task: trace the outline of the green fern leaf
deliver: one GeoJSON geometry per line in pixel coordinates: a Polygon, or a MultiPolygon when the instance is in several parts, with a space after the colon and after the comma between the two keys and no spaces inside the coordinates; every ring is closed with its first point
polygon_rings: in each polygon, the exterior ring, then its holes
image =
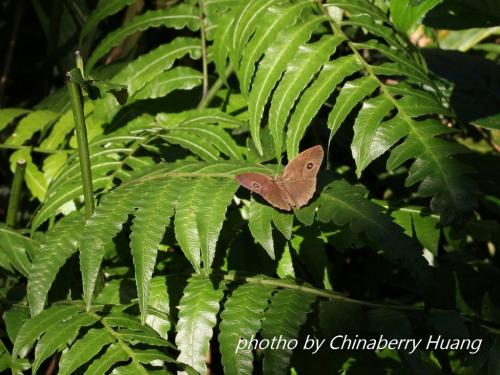
{"type": "Polygon", "coordinates": [[[277,34],[282,30],[294,24],[302,11],[308,6],[310,6],[310,2],[307,0],[298,2],[289,6],[273,7],[268,7],[265,14],[259,20],[255,33],[252,38],[246,46],[242,54],[241,63],[238,69],[238,76],[241,83],[241,90],[246,96],[249,93],[251,80],[254,74],[255,68],[255,64],[260,58],[265,51],[275,40],[277,34]]]}
{"type": "Polygon", "coordinates": [[[250,341],[260,330],[264,312],[268,305],[274,287],[262,285],[245,284],[238,287],[234,290],[225,304],[221,316],[220,333],[218,337],[220,344],[220,350],[222,354],[222,363],[224,367],[224,373],[229,374],[252,374],[253,368],[253,353],[251,348],[240,349],[236,350],[241,339],[250,341]]]}
{"type": "Polygon", "coordinates": [[[21,357],[25,357],[32,345],[40,336],[46,332],[54,330],[59,326],[61,322],[66,320],[79,313],[83,310],[81,306],[71,305],[55,305],[43,311],[39,314],[24,323],[16,337],[12,354],[13,358],[19,355],[21,357]]]}
{"type": "Polygon", "coordinates": [[[123,40],[127,36],[139,31],[149,28],[160,27],[165,26],[179,29],[185,26],[194,31],[199,28],[199,18],[196,8],[187,4],[183,4],[169,9],[159,10],[153,10],[137,16],[132,19],[128,24],[108,34],[104,39],[94,50],[87,63],[86,67],[87,71],[91,71],[95,64],[109,51],[123,40]]]}
{"type": "Polygon", "coordinates": [[[200,135],[193,134],[186,129],[181,128],[174,131],[169,131],[167,135],[162,135],[161,138],[171,144],[178,145],[188,150],[192,153],[199,156],[202,160],[207,161],[212,161],[219,160],[219,153],[217,149],[204,137],[200,135]]]}
{"type": "Polygon", "coordinates": [[[83,338],[74,343],[68,351],[63,353],[59,362],[59,374],[64,375],[72,373],[82,365],[89,361],[105,346],[115,341],[115,339],[107,330],[91,328],[83,337],[83,338]]]}
{"type": "Polygon", "coordinates": [[[217,238],[221,228],[225,215],[226,208],[229,204],[237,187],[237,183],[233,180],[223,181],[216,179],[207,179],[201,178],[196,181],[187,181],[183,183],[188,184],[189,188],[186,188],[183,198],[177,205],[176,209],[175,224],[175,232],[177,240],[186,256],[197,272],[200,272],[201,261],[203,261],[203,267],[207,273],[214,259],[217,238]],[[199,198],[200,197],[212,196],[211,200],[199,198]]]}
{"type": "Polygon", "coordinates": [[[367,192],[362,186],[353,186],[344,181],[335,181],[326,187],[322,192],[320,198],[311,205],[313,210],[317,206],[317,217],[320,222],[332,222],[340,226],[348,224],[352,232],[357,233],[363,232],[371,240],[375,242],[389,259],[407,269],[420,285],[425,289],[432,284],[432,275],[428,264],[423,255],[418,243],[404,234],[402,228],[395,224],[388,215],[383,214],[380,207],[365,198],[367,192]]]}
{"type": "Polygon", "coordinates": [[[240,6],[235,8],[233,12],[235,18],[231,30],[232,34],[229,42],[231,63],[235,70],[239,70],[239,63],[241,52],[252,35],[254,34],[257,23],[261,18],[266,9],[276,1],[272,0],[255,0],[257,1],[242,2],[240,6]]]}
{"type": "Polygon", "coordinates": [[[292,230],[294,218],[294,215],[292,214],[281,212],[277,210],[273,210],[272,217],[273,222],[274,226],[278,229],[287,240],[290,240],[292,235],[292,230]]]}
{"type": "Polygon", "coordinates": [[[165,277],[156,276],[152,278],[150,286],[150,293],[148,314],[146,318],[146,323],[158,333],[162,337],[167,337],[169,331],[171,327],[170,318],[170,313],[169,296],[166,285],[167,281],[165,277]]]}
{"type": "MultiPolygon", "coordinates": [[[[74,130],[74,120],[72,110],[68,110],[61,115],[52,127],[50,134],[40,143],[40,148],[48,149],[49,150],[53,150],[62,145],[67,136],[74,130]]],[[[85,115],[87,115],[87,111],[85,111],[85,115]]]]}
{"type": "MultiPolygon", "coordinates": [[[[373,40],[368,40],[370,41],[352,43],[352,47],[360,50],[362,49],[375,50],[385,56],[396,64],[390,65],[394,68],[400,68],[399,72],[395,71],[391,71],[391,75],[406,75],[411,78],[412,78],[417,82],[423,82],[430,85],[430,87],[434,87],[434,83],[429,77],[421,66],[414,60],[405,54],[401,54],[399,49],[391,47],[373,40]]],[[[375,74],[377,71],[377,66],[373,67],[375,74]]]]}
{"type": "MultiPolygon", "coordinates": [[[[197,272],[201,272],[201,261],[206,272],[208,272],[214,257],[216,243],[225,215],[226,209],[231,201],[237,186],[234,176],[241,173],[255,171],[268,171],[263,167],[256,167],[244,162],[225,161],[209,163],[192,162],[166,163],[155,166],[106,195],[85,226],[80,244],[80,258],[85,300],[90,305],[97,274],[103,257],[105,247],[111,244],[113,238],[120,230],[122,225],[127,219],[129,214],[134,213],[136,208],[142,208],[146,201],[144,192],[148,183],[163,184],[171,184],[175,190],[184,192],[181,200],[172,199],[171,203],[175,208],[174,228],[176,237],[182,250],[197,272]],[[210,201],[199,200],[200,196],[212,196],[210,201]]],[[[146,267],[140,267],[145,275],[150,274],[146,267]]],[[[149,277],[143,276],[141,282],[149,277]]],[[[138,232],[133,236],[142,234],[138,232]]]]}
{"type": "Polygon", "coordinates": [[[341,89],[333,108],[328,117],[327,123],[330,130],[330,140],[340,127],[349,114],[359,102],[368,95],[372,93],[378,86],[378,81],[371,76],[367,76],[355,80],[347,81],[341,89]]]}
{"type": "Polygon", "coordinates": [[[127,85],[130,97],[143,88],[146,84],[155,79],[161,73],[171,68],[175,61],[189,54],[192,60],[201,58],[201,49],[200,42],[197,38],[179,37],[171,42],[163,45],[141,56],[129,64],[113,77],[113,82],[127,85]]]}
{"type": "Polygon", "coordinates": [[[398,29],[405,33],[409,32],[419,19],[423,17],[427,12],[441,2],[443,0],[429,0],[417,2],[410,2],[398,0],[390,0],[390,12],[394,23],[398,29]]]}
{"type": "Polygon", "coordinates": [[[189,123],[191,124],[183,124],[173,127],[166,127],[160,130],[160,133],[167,133],[161,137],[170,143],[178,144],[207,161],[220,159],[218,150],[232,159],[242,159],[241,149],[230,135],[218,126],[203,124],[189,123]]]}
{"type": "MultiPolygon", "coordinates": [[[[58,117],[58,113],[52,111],[46,110],[38,110],[28,114],[19,121],[14,132],[5,142],[5,144],[12,145],[21,145],[23,144],[32,137],[34,133],[40,130],[49,124],[53,121],[58,117]]],[[[17,112],[16,117],[20,114],[17,112]]]]}
{"type": "Polygon", "coordinates": [[[353,156],[357,165],[356,173],[359,179],[361,173],[368,164],[382,154],[387,149],[382,149],[379,144],[372,141],[381,122],[389,113],[394,107],[393,102],[388,98],[384,96],[378,96],[364,102],[363,106],[358,115],[354,127],[354,135],[351,147],[353,156]]]}
{"type": "Polygon", "coordinates": [[[369,15],[361,14],[356,14],[349,19],[340,23],[341,26],[357,26],[362,28],[368,31],[372,34],[384,39],[389,45],[399,48],[403,54],[407,54],[409,43],[405,42],[397,33],[394,29],[387,27],[382,24],[377,22],[378,20],[369,15]]]}
{"type": "Polygon", "coordinates": [[[202,75],[199,71],[186,67],[176,67],[155,76],[155,79],[145,84],[143,88],[136,93],[131,99],[134,100],[163,97],[174,91],[179,89],[188,90],[200,85],[202,81],[202,75]]]}
{"type": "Polygon", "coordinates": [[[44,360],[48,358],[56,351],[66,348],[67,343],[73,341],[79,332],[80,328],[94,324],[98,319],[94,316],[84,313],[80,313],[72,316],[64,322],[64,329],[55,329],[47,331],[38,342],[35,349],[35,359],[32,366],[33,374],[35,374],[44,360]]]}
{"type": "Polygon", "coordinates": [[[88,309],[91,303],[96,280],[104,253],[104,248],[111,243],[113,238],[121,229],[123,223],[127,220],[128,214],[135,210],[134,202],[138,202],[141,198],[141,190],[134,186],[128,186],[107,194],[90,219],[86,222],[80,242],[80,265],[82,277],[84,296],[88,309]]]}
{"type": "Polygon", "coordinates": [[[199,372],[203,374],[206,370],[205,358],[209,347],[209,342],[213,334],[213,328],[216,324],[220,301],[223,297],[225,286],[224,282],[219,282],[217,286],[213,281],[208,278],[201,276],[197,276],[189,279],[182,298],[179,305],[179,318],[176,329],[177,333],[176,338],[176,344],[181,353],[177,360],[189,365],[199,372]]]}
{"type": "Polygon", "coordinates": [[[56,225],[48,231],[40,246],[40,250],[34,258],[27,287],[27,297],[32,316],[39,314],[43,309],[47,295],[51,286],[54,281],[59,270],[73,253],[76,252],[81,233],[81,229],[84,222],[83,218],[80,214],[76,213],[64,218],[58,221],[56,225]]]}
{"type": "Polygon", "coordinates": [[[291,30],[286,30],[280,33],[274,45],[268,49],[259,66],[253,84],[255,88],[250,93],[248,101],[249,114],[250,118],[250,128],[254,144],[261,155],[263,151],[260,139],[260,126],[265,106],[272,91],[285,69],[287,64],[296,53],[300,45],[308,41],[312,33],[325,18],[319,16],[311,18],[295,28],[291,30]]]}
{"type": "Polygon", "coordinates": [[[225,27],[217,27],[214,37],[214,42],[211,49],[212,54],[212,58],[214,62],[219,77],[225,80],[226,79],[225,74],[227,63],[228,56],[229,52],[228,47],[230,39],[232,35],[233,26],[234,18],[231,13],[228,13],[222,16],[221,23],[225,27]]]}
{"type": "Polygon", "coordinates": [[[249,228],[255,241],[261,244],[271,258],[275,260],[274,243],[272,233],[272,227],[271,227],[273,208],[269,206],[259,203],[252,198],[249,210],[249,228]]]}
{"type": "Polygon", "coordinates": [[[47,191],[47,187],[48,183],[44,175],[40,170],[37,165],[33,163],[30,148],[23,148],[12,153],[9,160],[10,162],[11,171],[14,172],[15,170],[17,161],[23,160],[26,162],[25,177],[25,181],[27,186],[30,191],[40,202],[44,201],[47,191]]]}
{"type": "Polygon", "coordinates": [[[330,58],[342,40],[342,38],[338,37],[324,36],[321,40],[315,43],[307,44],[300,47],[295,58],[288,64],[287,69],[274,94],[269,112],[269,128],[274,139],[275,151],[277,158],[281,155],[283,140],[283,131],[288,117],[292,110],[293,106],[300,94],[314,76],[330,58]]]}
{"type": "Polygon", "coordinates": [[[326,6],[336,6],[348,10],[354,14],[366,14],[371,16],[375,19],[378,19],[385,22],[389,24],[390,22],[388,18],[384,12],[378,7],[374,4],[368,1],[364,0],[328,0],[326,6]]]}
{"type": "Polygon", "coordinates": [[[112,343],[101,356],[93,360],[85,373],[87,375],[101,375],[106,373],[115,363],[124,362],[129,358],[128,355],[118,343],[112,343]]]}
{"type": "Polygon", "coordinates": [[[0,258],[2,261],[2,267],[9,269],[13,267],[25,277],[30,277],[31,263],[28,255],[34,256],[38,253],[37,249],[39,245],[36,241],[26,237],[6,226],[0,223],[0,258]]]}
{"type": "Polygon", "coordinates": [[[438,247],[440,235],[439,218],[437,215],[428,215],[424,214],[426,208],[411,206],[407,206],[395,210],[391,212],[391,216],[394,218],[396,223],[404,229],[406,234],[413,237],[416,237],[421,244],[429,251],[436,256],[438,255],[438,247]]]}
{"type": "Polygon", "coordinates": [[[0,131],[4,130],[10,123],[18,117],[25,114],[31,112],[27,109],[19,108],[2,108],[4,109],[0,109],[0,131]]]}
{"type": "Polygon", "coordinates": [[[303,94],[290,120],[287,135],[287,153],[290,160],[294,158],[298,153],[299,149],[299,143],[305,133],[306,129],[323,104],[335,89],[337,85],[348,76],[360,70],[362,67],[355,55],[351,55],[342,57],[333,62],[326,63],[317,78],[303,94]]]}
{"type": "Polygon", "coordinates": [[[142,192],[144,202],[135,213],[131,229],[130,244],[134,265],[138,297],[142,323],[145,322],[148,312],[148,307],[151,281],[156,261],[158,246],[164,235],[165,229],[174,213],[177,187],[172,183],[167,185],[156,183],[149,183],[142,192]]]}
{"type": "Polygon", "coordinates": [[[156,346],[170,346],[171,344],[156,335],[151,334],[151,332],[142,331],[140,332],[125,329],[121,329],[119,333],[122,340],[130,343],[131,344],[141,343],[156,346]]]}
{"type": "MultiPolygon", "coordinates": [[[[117,178],[123,181],[129,179],[134,171],[143,168],[153,163],[149,158],[137,157],[133,155],[144,142],[145,137],[131,136],[111,136],[93,142],[89,147],[94,191],[104,188],[109,189],[113,186],[113,180],[117,178]]],[[[48,218],[57,214],[62,206],[82,195],[81,179],[78,155],[77,153],[72,155],[51,183],[47,192],[47,198],[34,217],[32,224],[32,230],[36,229],[48,218]]]]}
{"type": "MultiPolygon", "coordinates": [[[[262,324],[262,338],[270,340],[282,338],[287,341],[297,339],[300,328],[306,320],[308,313],[312,310],[311,305],[315,300],[316,296],[297,291],[284,289],[273,296],[270,307],[266,310],[262,324]]],[[[271,374],[284,374],[288,368],[292,352],[290,349],[280,347],[277,349],[266,349],[264,352],[263,372],[271,374]]]]}
{"type": "Polygon", "coordinates": [[[179,126],[189,126],[211,124],[217,124],[222,128],[239,128],[245,125],[244,122],[237,118],[216,108],[207,108],[203,109],[188,110],[178,113],[158,113],[155,118],[159,125],[168,128],[179,126]]]}
{"type": "Polygon", "coordinates": [[[134,3],[134,0],[103,0],[99,2],[99,3],[93,12],[89,14],[81,30],[79,39],[81,43],[90,32],[95,29],[100,22],[106,18],[118,12],[123,8],[134,3]]]}

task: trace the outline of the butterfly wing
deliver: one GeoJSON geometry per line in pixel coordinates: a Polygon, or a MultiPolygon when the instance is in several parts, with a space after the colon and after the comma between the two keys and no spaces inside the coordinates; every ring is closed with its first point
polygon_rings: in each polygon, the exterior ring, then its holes
{"type": "Polygon", "coordinates": [[[324,152],[321,145],[317,145],[302,152],[296,157],[285,167],[281,178],[281,182],[284,188],[287,192],[292,201],[288,203],[294,208],[299,208],[307,204],[314,194],[316,190],[317,174],[323,160],[324,152]]]}
{"type": "Polygon", "coordinates": [[[272,177],[257,173],[244,173],[235,177],[242,186],[258,194],[274,207],[284,210],[291,210],[291,208],[284,196],[282,187],[278,186],[277,182],[272,177]]]}

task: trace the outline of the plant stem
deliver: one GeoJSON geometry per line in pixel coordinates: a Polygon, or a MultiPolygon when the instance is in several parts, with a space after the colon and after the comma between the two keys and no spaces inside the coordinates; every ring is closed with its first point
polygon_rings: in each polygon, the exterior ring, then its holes
{"type": "Polygon", "coordinates": [[[207,65],[208,63],[207,52],[205,32],[204,23],[204,4],[203,0],[199,0],[199,12],[200,28],[201,44],[202,54],[203,76],[203,86],[202,97],[201,102],[203,102],[206,97],[208,93],[208,69],[207,65]]]}
{"type": "Polygon", "coordinates": [[[293,284],[285,281],[274,279],[267,279],[260,277],[253,277],[237,276],[233,274],[226,274],[222,276],[225,281],[239,281],[256,284],[273,286],[286,289],[298,290],[299,291],[334,300],[341,300],[349,303],[372,308],[389,308],[399,310],[418,312],[422,312],[424,309],[420,307],[400,305],[386,304],[369,302],[352,299],[325,289],[321,289],[308,286],[293,284]]]}
{"type": "Polygon", "coordinates": [[[228,65],[224,74],[224,77],[219,77],[209,90],[206,96],[204,96],[196,108],[201,109],[207,108],[210,103],[213,99],[226,80],[233,71],[232,66],[228,65]]]}
{"type": "Polygon", "coordinates": [[[78,148],[83,188],[85,211],[85,217],[89,218],[92,214],[94,210],[94,205],[92,179],[87,134],[83,109],[82,95],[80,87],[67,74],[67,81],[68,89],[70,94],[74,119],[78,148]]]}
{"type": "Polygon", "coordinates": [[[26,162],[23,158],[17,161],[17,162],[13,180],[10,193],[8,206],[6,220],[6,224],[11,227],[14,228],[16,225],[19,202],[20,202],[21,191],[25,173],[26,167],[26,162]]]}

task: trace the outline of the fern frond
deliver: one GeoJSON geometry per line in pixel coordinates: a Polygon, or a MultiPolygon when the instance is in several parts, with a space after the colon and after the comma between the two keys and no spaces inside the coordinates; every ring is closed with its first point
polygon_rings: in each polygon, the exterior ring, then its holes
{"type": "Polygon", "coordinates": [[[428,215],[424,214],[425,210],[423,207],[407,206],[395,210],[391,212],[391,216],[394,218],[396,223],[405,229],[405,233],[415,238],[416,237],[421,244],[434,255],[438,256],[438,247],[440,236],[439,217],[436,215],[428,215]]]}
{"type": "Polygon", "coordinates": [[[202,81],[202,74],[198,71],[194,69],[186,67],[176,67],[159,74],[152,80],[145,84],[143,88],[138,91],[131,99],[134,100],[163,97],[172,92],[179,89],[188,90],[200,85],[202,81]]]}
{"type": "Polygon", "coordinates": [[[213,328],[217,321],[217,314],[219,310],[219,304],[224,295],[225,283],[221,281],[217,283],[204,276],[197,276],[189,279],[182,298],[179,305],[179,319],[176,329],[177,333],[176,338],[176,344],[180,352],[177,360],[189,365],[199,372],[203,374],[206,370],[205,358],[209,347],[209,342],[213,334],[213,328]]]}
{"type": "MultiPolygon", "coordinates": [[[[402,228],[395,224],[388,215],[383,214],[380,207],[365,198],[367,192],[362,186],[353,186],[344,181],[340,180],[332,183],[323,190],[319,199],[312,203],[305,211],[314,217],[317,206],[317,219],[322,222],[328,222],[333,221],[334,224],[341,226],[348,224],[353,233],[363,233],[371,240],[375,242],[389,259],[407,269],[423,289],[432,285],[432,274],[428,265],[417,242],[404,234],[402,228]]],[[[307,222],[299,213],[297,216],[299,220],[307,222]]]]}
{"type": "Polygon", "coordinates": [[[328,117],[327,124],[330,131],[330,140],[340,127],[349,114],[359,102],[374,91],[378,86],[378,81],[369,75],[368,76],[346,82],[340,90],[340,92],[336,99],[335,105],[334,106],[328,117]]]}
{"type": "MultiPolygon", "coordinates": [[[[91,375],[99,375],[104,374],[116,363],[125,362],[128,358],[127,354],[118,343],[114,343],[109,345],[105,352],[98,358],[91,363],[86,372],[86,374],[91,375]]],[[[121,369],[122,367],[118,367],[121,369]]]]}
{"type": "MultiPolygon", "coordinates": [[[[152,164],[152,159],[145,157],[139,157],[134,155],[144,142],[146,138],[137,136],[124,136],[116,135],[94,141],[89,147],[94,191],[101,189],[110,189],[113,185],[115,177],[123,181],[129,179],[133,172],[152,164]]],[[[37,212],[32,222],[32,231],[37,228],[50,217],[56,215],[62,206],[82,195],[81,179],[78,154],[73,154],[64,166],[57,174],[48,188],[46,200],[37,212]]]]}
{"type": "Polygon", "coordinates": [[[336,61],[326,63],[316,79],[303,93],[289,122],[287,134],[287,154],[289,158],[293,158],[298,154],[300,141],[303,137],[306,131],[307,125],[310,123],[321,107],[335,89],[337,85],[347,77],[360,70],[361,65],[355,55],[350,55],[338,58],[336,61]]]}
{"type": "Polygon", "coordinates": [[[150,294],[148,314],[146,318],[146,323],[151,327],[162,337],[166,337],[171,327],[170,316],[169,294],[168,293],[166,283],[167,281],[165,277],[156,276],[152,278],[150,285],[150,294]]]}
{"type": "Polygon", "coordinates": [[[179,201],[176,207],[175,226],[175,232],[177,240],[179,244],[190,261],[194,265],[197,272],[201,272],[199,266],[203,261],[203,268],[207,273],[212,263],[215,253],[216,242],[225,216],[226,207],[230,204],[237,186],[236,182],[230,181],[223,182],[218,179],[202,178],[192,182],[186,180],[184,189],[182,189],[182,185],[177,187],[184,191],[183,199],[179,201]],[[210,197],[210,199],[200,199],[200,197],[210,197]]]}
{"type": "Polygon", "coordinates": [[[100,1],[95,10],[90,13],[87,18],[80,32],[79,39],[81,43],[85,38],[101,21],[110,16],[118,12],[125,7],[132,4],[135,0],[103,0],[105,1],[100,1]]]}
{"type": "Polygon", "coordinates": [[[43,202],[46,196],[47,192],[47,188],[48,182],[44,175],[37,165],[33,162],[31,154],[31,149],[27,147],[18,150],[12,153],[9,160],[10,162],[11,171],[15,172],[16,165],[17,161],[22,160],[26,161],[25,176],[25,181],[28,188],[33,195],[35,197],[41,202],[43,202]]]}
{"type": "MultiPolygon", "coordinates": [[[[315,301],[315,296],[293,290],[284,289],[279,291],[273,296],[269,309],[265,311],[264,318],[262,322],[262,337],[269,340],[281,338],[287,341],[298,338],[300,328],[305,322],[307,318],[307,314],[312,310],[311,304],[315,301]]],[[[290,349],[280,347],[276,349],[266,349],[264,352],[264,358],[263,369],[264,373],[280,374],[284,374],[288,368],[292,352],[290,349]]]]}
{"type": "MultiPolygon", "coordinates": [[[[183,252],[196,271],[200,273],[202,266],[207,273],[214,258],[216,242],[225,216],[226,208],[230,203],[237,186],[234,176],[247,171],[267,170],[263,167],[255,167],[243,162],[225,162],[208,163],[190,162],[160,164],[109,193],[105,197],[85,226],[80,244],[80,259],[85,298],[89,307],[98,271],[104,254],[104,248],[111,243],[114,236],[118,233],[130,214],[134,214],[137,207],[145,210],[141,215],[151,214],[157,207],[150,204],[145,193],[149,189],[164,197],[162,203],[167,211],[169,206],[175,208],[174,228],[176,237],[183,252]],[[180,190],[183,192],[182,200],[178,199],[180,190]],[[199,199],[210,196],[210,200],[199,199]],[[155,184],[150,188],[148,184],[155,184]]],[[[139,231],[134,230],[134,252],[139,258],[133,261],[140,265],[138,271],[139,283],[143,284],[150,279],[152,260],[155,250],[153,244],[162,236],[166,223],[160,221],[150,226],[141,224],[139,231]],[[156,239],[147,245],[147,249],[140,246],[135,240],[145,235],[141,232],[147,228],[149,236],[156,239]],[[147,252],[147,260],[141,258],[146,254],[142,251],[147,252]]],[[[147,294],[143,285],[141,297],[141,308],[144,312],[148,303],[147,294]]]]}
{"type": "Polygon", "coordinates": [[[145,186],[142,192],[142,200],[143,204],[136,210],[131,229],[130,242],[131,251],[134,263],[136,285],[142,322],[145,322],[148,312],[148,305],[151,281],[156,261],[158,247],[164,235],[165,229],[174,213],[174,208],[176,203],[172,198],[176,196],[173,184],[168,184],[167,186],[157,183],[153,183],[145,186]]]}
{"type": "Polygon", "coordinates": [[[18,356],[25,357],[34,342],[44,333],[55,329],[61,322],[66,320],[79,313],[83,310],[81,306],[71,305],[56,305],[43,311],[39,314],[25,322],[19,331],[16,337],[12,354],[13,357],[18,356]]]}
{"type": "Polygon", "coordinates": [[[255,69],[255,65],[262,55],[274,40],[279,32],[296,23],[298,17],[305,8],[310,5],[310,1],[300,1],[288,6],[275,7],[271,6],[266,9],[265,13],[259,21],[257,29],[249,42],[245,45],[245,49],[242,54],[240,64],[237,71],[238,76],[241,83],[241,91],[248,96],[250,89],[250,85],[255,69]]]}
{"type": "MultiPolygon", "coordinates": [[[[35,133],[43,128],[49,124],[53,121],[58,117],[58,113],[53,111],[47,110],[37,110],[28,114],[21,119],[17,125],[14,133],[5,140],[5,144],[12,145],[21,145],[31,138],[35,133]]],[[[16,112],[13,115],[16,117],[22,113],[16,112]]]]}
{"type": "Polygon", "coordinates": [[[282,151],[283,137],[284,126],[297,99],[304,88],[328,60],[342,41],[341,37],[324,36],[321,40],[315,43],[306,44],[300,47],[295,58],[287,65],[287,69],[275,91],[269,112],[269,128],[274,139],[275,151],[278,158],[282,151]]]}
{"type": "Polygon", "coordinates": [[[300,45],[306,42],[320,23],[326,21],[323,16],[312,17],[292,30],[284,30],[277,38],[275,44],[282,46],[279,48],[269,48],[262,60],[256,73],[253,85],[254,89],[250,92],[248,102],[250,121],[250,130],[256,147],[260,154],[263,152],[260,140],[260,126],[265,106],[273,89],[285,70],[288,63],[297,52],[300,45]]]}
{"type": "Polygon", "coordinates": [[[218,337],[224,370],[225,374],[252,374],[253,368],[253,353],[251,348],[240,349],[237,351],[239,341],[243,339],[249,341],[260,331],[261,326],[261,322],[264,316],[264,311],[267,307],[274,287],[261,285],[244,284],[236,288],[225,303],[221,315],[220,332],[218,337]]]}
{"type": "Polygon", "coordinates": [[[123,224],[127,219],[129,214],[135,210],[135,204],[141,200],[142,196],[142,191],[134,186],[127,186],[121,189],[117,189],[106,195],[90,219],[86,222],[80,242],[80,264],[82,277],[84,296],[88,308],[90,307],[94,290],[96,280],[98,273],[104,254],[104,249],[111,244],[114,237],[121,229],[123,224]]]}
{"type": "Polygon", "coordinates": [[[22,108],[3,108],[1,109],[0,110],[0,131],[4,130],[9,124],[17,118],[30,112],[30,110],[22,108]]]}
{"type": "Polygon", "coordinates": [[[107,330],[92,328],[79,340],[73,344],[69,350],[62,355],[59,364],[59,374],[64,375],[73,373],[79,367],[90,360],[106,345],[110,344],[116,340],[107,330]]]}
{"type": "Polygon", "coordinates": [[[157,75],[170,69],[173,65],[175,61],[188,54],[192,60],[201,58],[201,49],[200,42],[197,38],[182,37],[178,37],[171,42],[163,45],[139,57],[130,63],[117,74],[113,77],[112,81],[121,84],[127,85],[130,97],[143,88],[149,82],[157,78],[157,75]]]}
{"type": "Polygon", "coordinates": [[[290,239],[294,215],[279,212],[270,206],[262,204],[252,198],[250,203],[249,212],[248,225],[253,237],[266,251],[271,258],[275,260],[274,243],[271,223],[288,239],[290,239]]]}
{"type": "MultiPolygon", "coordinates": [[[[261,154],[260,126],[269,105],[268,125],[274,140],[275,156],[280,159],[283,139],[282,133],[287,124],[287,151],[289,160],[298,154],[300,142],[314,118],[333,93],[337,85],[343,86],[334,97],[335,102],[327,120],[331,139],[344,120],[352,113],[355,120],[352,150],[359,176],[368,165],[387,151],[398,153],[394,146],[403,139],[400,147],[412,155],[403,160],[415,160],[407,180],[407,185],[420,183],[418,195],[431,198],[431,207],[440,213],[445,223],[475,205],[473,200],[464,198],[466,194],[472,194],[472,186],[459,170],[466,171],[453,157],[460,149],[436,137],[448,131],[443,125],[441,132],[425,133],[426,124],[421,119],[430,116],[450,116],[451,112],[445,107],[438,89],[428,73],[421,56],[407,38],[396,30],[387,17],[378,7],[368,1],[355,1],[333,0],[318,7],[312,3],[298,2],[290,6],[263,1],[250,2],[232,9],[232,37],[228,52],[244,93],[248,93],[248,103],[251,135],[257,149],[261,154]],[[267,37],[271,25],[280,24],[285,18],[288,22],[287,27],[273,39],[267,37]],[[328,6],[334,6],[346,11],[343,20],[337,21],[327,15],[328,6]],[[327,19],[332,29],[332,36],[319,26],[327,19]],[[366,40],[355,41],[359,28],[366,33],[366,40]],[[417,176],[414,172],[421,164],[430,166],[417,176]],[[362,50],[379,57],[373,64],[362,50]],[[313,32],[323,36],[318,42],[310,42],[313,32]],[[332,56],[337,46],[343,56],[332,56]],[[386,76],[397,79],[397,85],[386,80],[386,76]],[[363,100],[365,101],[360,111],[355,113],[363,100]]],[[[402,163],[392,162],[386,166],[391,170],[402,163]]]]}
{"type": "Polygon", "coordinates": [[[39,251],[38,249],[39,245],[37,241],[24,236],[12,229],[4,225],[0,225],[0,265],[7,270],[12,270],[12,267],[26,277],[30,277],[31,265],[30,256],[32,257],[37,256],[39,251]]]}
{"type": "Polygon", "coordinates": [[[94,66],[104,55],[121,42],[125,37],[138,31],[145,30],[149,28],[165,27],[178,28],[187,27],[195,32],[199,27],[199,17],[196,8],[184,3],[169,9],[157,10],[149,11],[141,15],[136,16],[126,25],[108,34],[100,44],[95,48],[86,65],[86,69],[89,73],[94,66]]]}
{"type": "Polygon", "coordinates": [[[37,315],[43,310],[46,298],[51,286],[54,281],[59,270],[67,260],[77,249],[82,227],[84,223],[83,217],[78,213],[74,213],[58,221],[56,225],[47,232],[40,245],[40,249],[33,261],[27,287],[27,297],[32,316],[37,315]]]}
{"type": "Polygon", "coordinates": [[[50,357],[54,352],[62,350],[66,348],[68,342],[70,342],[74,340],[78,334],[79,330],[83,327],[91,325],[98,321],[97,317],[84,313],[80,313],[71,316],[66,320],[64,322],[64,329],[56,329],[47,331],[38,342],[35,349],[35,359],[33,363],[33,374],[35,374],[44,360],[50,357]]]}

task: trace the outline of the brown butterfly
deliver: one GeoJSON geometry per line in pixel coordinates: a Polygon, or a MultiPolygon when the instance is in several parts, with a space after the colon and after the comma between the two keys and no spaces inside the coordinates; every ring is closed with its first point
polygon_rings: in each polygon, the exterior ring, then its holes
{"type": "Polygon", "coordinates": [[[260,195],[273,206],[280,209],[288,211],[299,208],[307,204],[312,197],[316,189],[316,177],[324,156],[324,151],[320,144],[306,150],[297,155],[284,169],[282,175],[272,177],[258,173],[244,173],[235,177],[242,186],[260,195]]]}

